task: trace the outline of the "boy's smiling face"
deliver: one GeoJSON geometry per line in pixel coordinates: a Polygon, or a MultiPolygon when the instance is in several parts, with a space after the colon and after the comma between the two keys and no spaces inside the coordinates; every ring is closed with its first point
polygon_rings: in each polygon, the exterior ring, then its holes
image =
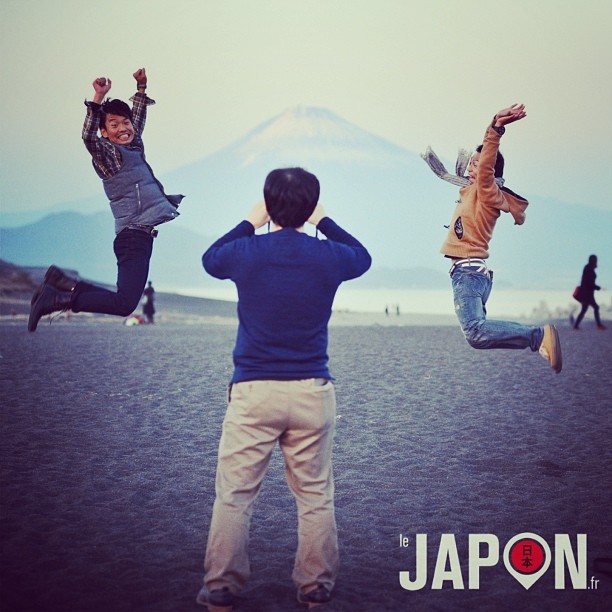
{"type": "Polygon", "coordinates": [[[100,128],[100,131],[103,137],[108,138],[113,144],[126,145],[130,144],[134,138],[135,134],[133,125],[130,119],[127,117],[108,113],[106,116],[105,126],[100,128]]]}
{"type": "Polygon", "coordinates": [[[472,156],[467,170],[468,172],[469,179],[472,184],[476,182],[477,177],[478,173],[478,164],[480,156],[480,152],[475,152],[472,156]]]}

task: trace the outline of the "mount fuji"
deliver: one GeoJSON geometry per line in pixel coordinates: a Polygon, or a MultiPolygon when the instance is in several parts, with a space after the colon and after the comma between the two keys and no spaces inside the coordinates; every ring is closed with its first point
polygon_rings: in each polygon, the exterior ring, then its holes
{"type": "Polygon", "coordinates": [[[424,255],[442,241],[446,230],[442,227],[452,210],[441,205],[436,228],[432,228],[432,202],[437,198],[452,204],[456,195],[451,185],[446,189],[431,173],[418,155],[361,129],[323,108],[296,107],[288,110],[258,127],[233,144],[208,157],[181,168],[164,177],[164,184],[178,185],[187,196],[184,201],[183,216],[177,223],[188,223],[191,230],[206,235],[218,235],[228,230],[245,217],[252,206],[263,197],[263,185],[266,175],[274,168],[300,166],[315,174],[321,183],[321,201],[331,217],[365,244],[372,253],[375,266],[402,268],[431,264],[431,256],[424,255]],[[432,233],[431,243],[424,237],[432,233]]]}
{"type": "MultiPolygon", "coordinates": [[[[202,271],[200,257],[211,242],[243,220],[253,205],[262,199],[264,179],[273,168],[301,166],[317,175],[321,184],[321,201],[330,217],[360,240],[373,256],[373,269],[356,284],[407,287],[448,286],[448,263],[439,252],[458,194],[457,188],[435,177],[418,154],[363,130],[326,109],[301,106],[289,109],[254,129],[241,139],[211,155],[160,176],[168,193],[185,193],[179,219],[160,227],[150,272],[158,285],[193,287],[209,281],[202,271]]],[[[499,286],[505,284],[523,288],[572,288],[590,252],[609,251],[608,233],[612,227],[612,213],[523,193],[530,201],[525,225],[514,226],[510,217],[502,214],[490,248],[499,286]]],[[[24,217],[24,226],[2,228],[2,258],[21,265],[44,265],[52,262],[79,270],[81,274],[109,283],[115,280],[115,261],[110,249],[113,233],[112,217],[103,195],[57,207],[55,214],[33,223],[24,217]],[[80,211],[66,217],[65,210],[80,211]]]]}

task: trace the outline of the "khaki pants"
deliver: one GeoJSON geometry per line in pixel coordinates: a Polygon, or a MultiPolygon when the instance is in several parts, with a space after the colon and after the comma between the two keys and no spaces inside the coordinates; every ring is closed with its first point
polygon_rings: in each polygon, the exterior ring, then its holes
{"type": "Polygon", "coordinates": [[[235,594],[243,588],[250,575],[248,552],[249,530],[253,504],[259,492],[275,444],[278,439],[285,461],[287,482],[297,502],[298,516],[298,545],[292,578],[297,587],[306,593],[321,584],[331,590],[335,583],[338,567],[338,547],[334,508],[334,487],[331,461],[333,436],[335,424],[335,391],[332,383],[323,378],[291,381],[248,381],[232,385],[220,442],[216,481],[216,494],[205,559],[205,583],[209,591],[227,586],[235,594]]]}

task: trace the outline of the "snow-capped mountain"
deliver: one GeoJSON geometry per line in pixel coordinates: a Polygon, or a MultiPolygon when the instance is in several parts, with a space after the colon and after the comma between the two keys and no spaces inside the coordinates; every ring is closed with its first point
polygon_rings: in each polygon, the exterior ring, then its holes
{"type": "Polygon", "coordinates": [[[268,121],[248,134],[232,147],[241,159],[242,167],[258,163],[261,159],[275,160],[282,165],[294,160],[323,161],[332,162],[386,164],[398,164],[405,163],[409,153],[405,150],[357,127],[325,109],[297,106],[268,121]]]}
{"type": "MultiPolygon", "coordinates": [[[[187,195],[182,205],[182,216],[176,223],[186,223],[192,230],[208,235],[224,232],[242,219],[256,202],[261,200],[264,181],[270,171],[278,167],[301,166],[317,175],[321,184],[321,200],[330,216],[370,247],[378,265],[395,266],[409,265],[413,253],[412,240],[426,228],[417,226],[428,218],[430,207],[422,204],[440,188],[439,181],[429,171],[419,155],[362,130],[325,109],[298,107],[286,111],[258,127],[236,142],[214,154],[165,176],[163,183],[187,195]]],[[[438,229],[442,226],[442,219],[451,214],[441,205],[438,229]]],[[[446,191],[446,199],[452,203],[455,195],[452,188],[446,191]]],[[[442,234],[433,241],[442,241],[442,234]]]]}

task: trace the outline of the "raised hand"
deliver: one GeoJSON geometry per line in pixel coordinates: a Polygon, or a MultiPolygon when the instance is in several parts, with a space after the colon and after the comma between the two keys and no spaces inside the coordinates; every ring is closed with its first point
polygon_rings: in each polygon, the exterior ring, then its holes
{"type": "Polygon", "coordinates": [[[147,77],[146,72],[144,66],[133,73],[133,77],[137,82],[138,87],[146,87],[147,83],[147,77]]]}
{"type": "Polygon", "coordinates": [[[317,203],[315,209],[307,221],[309,223],[316,226],[326,215],[326,211],[321,203],[317,203]]]}
{"type": "Polygon", "coordinates": [[[260,201],[259,203],[255,205],[249,214],[246,219],[248,221],[257,229],[261,227],[270,221],[270,218],[264,201],[260,201]]]}
{"type": "Polygon", "coordinates": [[[111,88],[112,84],[111,80],[104,77],[100,77],[95,79],[93,83],[93,87],[96,93],[102,96],[102,97],[106,95],[111,88]]]}
{"type": "Polygon", "coordinates": [[[495,115],[494,121],[494,125],[498,127],[504,126],[510,123],[517,121],[526,117],[525,104],[514,104],[511,106],[501,110],[495,115]]]}

